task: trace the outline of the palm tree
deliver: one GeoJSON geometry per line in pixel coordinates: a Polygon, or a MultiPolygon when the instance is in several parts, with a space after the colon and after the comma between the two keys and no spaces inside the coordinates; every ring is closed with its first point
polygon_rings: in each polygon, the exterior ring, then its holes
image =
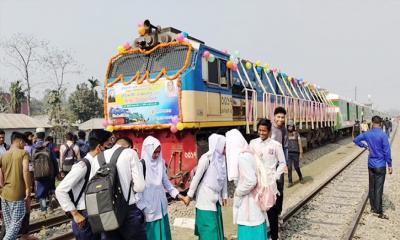
{"type": "Polygon", "coordinates": [[[21,81],[17,80],[19,81],[12,82],[10,88],[10,108],[9,108],[11,113],[20,113],[21,111],[22,102],[25,100],[25,94],[23,90],[22,91],[21,81]]]}
{"type": "Polygon", "coordinates": [[[90,88],[94,98],[96,99],[98,98],[98,94],[96,90],[94,89],[99,86],[100,86],[100,83],[98,79],[94,79],[93,75],[92,77],[88,79],[88,81],[90,84],[90,88]]]}
{"type": "Polygon", "coordinates": [[[90,87],[92,91],[97,87],[101,84],[100,83],[98,79],[94,79],[94,77],[92,77],[88,79],[89,84],[90,82],[90,87]]]}

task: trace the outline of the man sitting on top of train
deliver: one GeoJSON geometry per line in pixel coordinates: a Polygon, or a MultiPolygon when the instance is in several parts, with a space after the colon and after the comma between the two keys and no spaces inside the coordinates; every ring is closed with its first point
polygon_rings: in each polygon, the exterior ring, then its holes
{"type": "Polygon", "coordinates": [[[368,149],[369,153],[368,160],[369,182],[369,198],[372,212],[378,215],[378,217],[384,219],[388,219],[388,217],[383,214],[382,204],[382,200],[383,190],[386,172],[386,165],[388,166],[388,170],[389,174],[392,174],[392,166],[391,151],[388,136],[382,131],[381,126],[382,118],[378,116],[374,116],[372,119],[372,128],[368,131],[359,135],[354,139],[354,143],[363,148],[368,149]],[[363,143],[366,142],[367,144],[363,143]]]}

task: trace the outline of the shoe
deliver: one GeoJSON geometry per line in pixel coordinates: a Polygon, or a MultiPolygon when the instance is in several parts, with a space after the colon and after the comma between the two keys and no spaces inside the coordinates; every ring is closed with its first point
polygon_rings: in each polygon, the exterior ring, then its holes
{"type": "Polygon", "coordinates": [[[378,218],[388,220],[389,219],[387,215],[381,213],[381,214],[378,215],[378,218]]]}
{"type": "Polygon", "coordinates": [[[292,187],[294,184],[291,182],[288,183],[288,188],[292,187]]]}

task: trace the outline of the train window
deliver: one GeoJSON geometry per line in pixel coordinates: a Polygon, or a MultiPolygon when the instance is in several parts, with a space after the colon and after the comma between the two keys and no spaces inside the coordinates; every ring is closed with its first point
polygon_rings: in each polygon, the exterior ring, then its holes
{"type": "Polygon", "coordinates": [[[164,67],[167,71],[172,70],[177,70],[183,67],[186,61],[187,54],[188,48],[184,46],[175,46],[171,47],[166,47],[160,48],[151,53],[147,55],[139,53],[124,55],[118,58],[111,64],[109,73],[108,74],[108,78],[113,78],[117,77],[121,74],[125,76],[132,76],[139,72],[142,74],[147,71],[151,73],[155,73],[161,71],[164,67]]]}
{"type": "Polygon", "coordinates": [[[350,121],[350,105],[351,104],[347,103],[347,121],[350,121]]]}
{"type": "Polygon", "coordinates": [[[213,61],[215,62],[208,62],[208,82],[214,84],[219,84],[219,65],[217,60],[213,61]]]}
{"type": "Polygon", "coordinates": [[[230,79],[229,74],[230,76],[230,73],[227,68],[226,65],[226,61],[222,59],[218,59],[219,63],[220,73],[220,82],[221,86],[226,87],[230,86],[229,85],[230,79]]]}

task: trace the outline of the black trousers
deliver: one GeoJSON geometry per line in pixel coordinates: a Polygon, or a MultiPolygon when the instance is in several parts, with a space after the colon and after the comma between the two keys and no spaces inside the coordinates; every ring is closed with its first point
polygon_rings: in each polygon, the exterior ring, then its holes
{"type": "Polygon", "coordinates": [[[386,172],[386,167],[381,167],[383,168],[369,168],[369,198],[372,211],[379,214],[383,213],[382,204],[382,200],[384,184],[386,172]]]}
{"type": "Polygon", "coordinates": [[[279,225],[279,215],[280,215],[282,211],[283,199],[284,176],[284,174],[283,173],[278,181],[277,179],[277,185],[280,195],[277,196],[277,199],[275,205],[267,211],[268,218],[270,226],[270,231],[271,239],[274,240],[278,239],[279,225]]]}
{"type": "Polygon", "coordinates": [[[300,170],[299,163],[299,156],[300,154],[296,152],[289,152],[288,155],[287,163],[288,171],[288,179],[289,183],[292,183],[292,172],[293,166],[297,173],[300,180],[302,180],[302,174],[300,170]]]}

